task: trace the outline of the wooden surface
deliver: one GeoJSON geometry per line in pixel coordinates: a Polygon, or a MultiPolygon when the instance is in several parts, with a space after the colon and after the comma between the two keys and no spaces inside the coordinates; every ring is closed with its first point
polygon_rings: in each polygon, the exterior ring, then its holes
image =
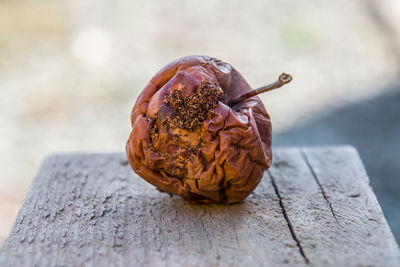
{"type": "Polygon", "coordinates": [[[369,185],[369,180],[355,149],[351,147],[326,147],[322,148],[280,148],[274,151],[274,164],[265,174],[261,183],[254,193],[242,203],[231,205],[191,205],[178,197],[159,192],[133,173],[123,154],[67,154],[53,155],[46,158],[28,193],[11,233],[0,253],[0,266],[147,266],[281,266],[400,266],[399,249],[384,218],[380,207],[369,185]]]}

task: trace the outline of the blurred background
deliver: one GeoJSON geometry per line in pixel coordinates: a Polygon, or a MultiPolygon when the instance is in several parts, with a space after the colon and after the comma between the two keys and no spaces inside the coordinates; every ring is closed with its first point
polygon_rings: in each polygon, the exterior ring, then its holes
{"type": "Polygon", "coordinates": [[[352,144],[359,150],[371,179],[371,183],[396,238],[400,240],[400,9],[400,2],[396,0],[383,0],[323,1],[319,0],[299,1],[226,0],[180,1],[118,0],[114,1],[96,0],[0,0],[0,247],[8,235],[29,186],[46,154],[62,151],[122,151],[130,131],[130,112],[136,98],[153,74],[170,61],[191,54],[203,54],[220,58],[236,67],[254,88],[274,81],[283,70],[294,75],[294,82],[283,88],[261,96],[272,118],[274,133],[273,145],[309,145],[352,144]]]}

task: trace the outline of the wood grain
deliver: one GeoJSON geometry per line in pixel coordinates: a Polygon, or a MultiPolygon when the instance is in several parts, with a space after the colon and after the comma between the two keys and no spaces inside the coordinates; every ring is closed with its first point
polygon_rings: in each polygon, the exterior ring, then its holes
{"type": "Polygon", "coordinates": [[[123,154],[57,154],[46,158],[28,193],[11,233],[0,253],[0,266],[144,266],[308,266],[400,266],[399,249],[384,218],[378,203],[370,187],[368,178],[356,151],[350,147],[328,147],[324,148],[281,148],[276,150],[273,166],[266,172],[260,185],[252,195],[243,202],[232,205],[191,205],[178,197],[159,192],[133,173],[123,154]]]}

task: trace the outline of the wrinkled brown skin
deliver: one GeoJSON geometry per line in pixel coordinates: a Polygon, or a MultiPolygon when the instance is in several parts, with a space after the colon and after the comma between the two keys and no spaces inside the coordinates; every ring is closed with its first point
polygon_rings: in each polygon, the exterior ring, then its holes
{"type": "Polygon", "coordinates": [[[133,169],[137,174],[160,190],[181,196],[192,203],[207,203],[211,202],[234,203],[243,200],[254,190],[261,180],[264,170],[268,169],[272,161],[271,140],[271,125],[269,116],[261,100],[256,96],[250,98],[231,107],[224,104],[232,98],[252,89],[241,75],[229,64],[217,59],[206,56],[187,56],[171,63],[162,68],[151,80],[139,96],[133,108],[131,115],[132,131],[126,146],[127,157],[133,169]],[[197,89],[202,79],[218,84],[224,91],[223,100],[218,102],[214,110],[214,115],[205,120],[200,128],[194,131],[188,131],[171,127],[162,127],[158,140],[152,140],[150,133],[151,121],[158,117],[157,121],[171,113],[168,106],[163,100],[175,89],[180,86],[184,86],[184,92],[185,96],[189,95],[197,89]],[[176,155],[183,151],[190,154],[190,159],[185,164],[185,173],[179,177],[172,174],[176,164],[176,155]],[[188,153],[186,147],[197,148],[188,153]],[[172,133],[178,133],[174,141],[172,133]]]}

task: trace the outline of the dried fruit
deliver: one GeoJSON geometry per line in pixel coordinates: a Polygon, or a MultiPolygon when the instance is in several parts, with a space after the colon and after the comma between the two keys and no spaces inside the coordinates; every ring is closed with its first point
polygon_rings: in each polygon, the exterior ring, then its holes
{"type": "Polygon", "coordinates": [[[282,74],[277,82],[253,91],[241,75],[230,65],[217,59],[205,56],[189,56],[177,60],[162,68],[151,80],[137,99],[131,114],[132,130],[126,146],[127,156],[134,171],[141,177],[161,190],[178,195],[192,202],[215,202],[232,203],[242,201],[256,188],[262,177],[263,171],[269,168],[272,159],[271,144],[271,127],[269,115],[261,101],[255,94],[280,87],[291,80],[291,75],[282,74]]]}

